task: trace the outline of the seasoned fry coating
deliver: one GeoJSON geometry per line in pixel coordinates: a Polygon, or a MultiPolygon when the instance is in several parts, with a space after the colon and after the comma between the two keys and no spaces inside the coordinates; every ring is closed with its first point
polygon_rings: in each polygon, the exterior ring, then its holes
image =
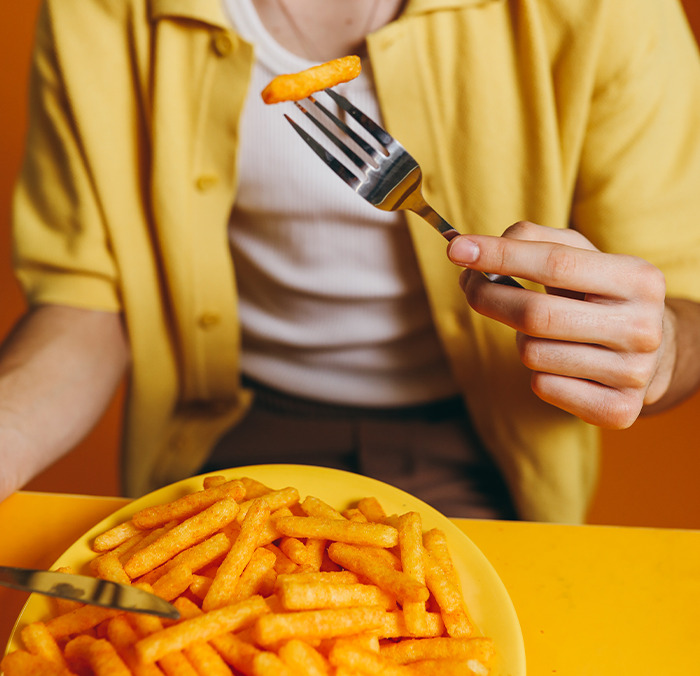
{"type": "Polygon", "coordinates": [[[239,481],[233,480],[228,482],[193,493],[187,494],[172,502],[162,505],[158,505],[142,509],[132,517],[132,521],[137,528],[148,529],[159,527],[173,520],[181,520],[190,517],[224,498],[232,498],[238,502],[245,496],[245,486],[239,481]]]}
{"type": "Polygon", "coordinates": [[[309,517],[293,516],[274,519],[275,526],[282,534],[293,537],[326,539],[354,544],[382,547],[392,547],[398,545],[398,534],[395,528],[381,524],[361,523],[346,520],[328,519],[320,517],[309,517]]]}
{"type": "Polygon", "coordinates": [[[269,608],[261,597],[256,596],[240,603],[206,613],[165,628],[142,639],[135,646],[137,655],[143,663],[150,663],[158,660],[168,653],[181,650],[197,641],[207,641],[226,632],[234,631],[244,627],[258,617],[269,612],[269,608]]]}
{"type": "Polygon", "coordinates": [[[429,596],[428,589],[405,573],[393,569],[378,557],[373,556],[365,549],[340,542],[334,542],[329,548],[329,555],[331,559],[343,567],[365,577],[403,603],[408,601],[421,602],[427,601],[429,596]]]}
{"type": "Polygon", "coordinates": [[[411,639],[396,643],[388,643],[382,646],[381,653],[393,661],[398,663],[405,664],[421,660],[463,660],[476,659],[486,665],[490,662],[495,653],[493,642],[490,638],[479,637],[454,639],[443,637],[435,637],[437,638],[411,639]]]}
{"type": "Polygon", "coordinates": [[[361,71],[361,61],[359,57],[352,55],[330,61],[297,73],[280,75],[272,80],[263,90],[261,95],[266,104],[278,103],[284,101],[294,101],[303,99],[318,91],[349,81],[357,77],[361,71]]]}
{"type": "Polygon", "coordinates": [[[225,605],[233,594],[243,571],[250,561],[262,531],[270,514],[270,508],[262,497],[256,499],[249,508],[242,523],[241,530],[231,549],[219,567],[217,573],[205,598],[202,606],[204,610],[211,610],[225,605]]]}
{"type": "Polygon", "coordinates": [[[134,554],[125,565],[125,572],[133,579],[155,568],[185,549],[203,540],[234,519],[239,510],[239,504],[232,498],[226,498],[215,503],[206,509],[179,524],[164,534],[154,542],[134,554]]]}
{"type": "Polygon", "coordinates": [[[381,627],[384,612],[380,608],[372,607],[353,607],[355,608],[333,609],[269,614],[258,619],[253,631],[256,642],[266,647],[293,638],[327,638],[337,636],[347,636],[381,627]]]}
{"type": "Polygon", "coordinates": [[[229,480],[221,474],[204,477],[203,489],[142,511],[95,539],[95,558],[85,564],[94,575],[132,585],[170,601],[180,613],[179,620],[164,620],[153,615],[82,605],[20,629],[23,648],[6,655],[1,664],[6,676],[221,676],[354,676],[463,675],[489,676],[493,670],[494,641],[480,636],[470,621],[444,533],[435,529],[424,534],[418,512],[387,515],[377,499],[369,497],[338,509],[311,495],[301,501],[297,488],[272,489],[252,479],[229,480]]]}

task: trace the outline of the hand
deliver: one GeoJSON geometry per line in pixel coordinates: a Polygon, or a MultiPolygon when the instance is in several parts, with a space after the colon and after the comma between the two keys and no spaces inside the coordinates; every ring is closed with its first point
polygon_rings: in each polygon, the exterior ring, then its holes
{"type": "Polygon", "coordinates": [[[448,246],[448,255],[454,263],[467,268],[459,279],[470,306],[476,311],[516,329],[520,360],[532,371],[531,388],[540,398],[596,425],[619,429],[631,426],[644,405],[656,402],[668,390],[675,360],[675,337],[673,313],[665,308],[665,281],[662,273],[649,263],[636,257],[602,253],[577,231],[552,229],[522,221],[507,229],[502,237],[467,235],[456,237],[448,246]],[[547,293],[493,284],[475,270],[493,272],[538,282],[546,287],[547,293]]]}

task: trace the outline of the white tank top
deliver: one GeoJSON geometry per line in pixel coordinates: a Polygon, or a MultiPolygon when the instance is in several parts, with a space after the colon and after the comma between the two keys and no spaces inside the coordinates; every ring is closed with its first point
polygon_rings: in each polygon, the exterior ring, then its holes
{"type": "MultiPolygon", "coordinates": [[[[230,246],[235,266],[242,336],[242,371],[248,376],[270,386],[298,396],[349,405],[386,406],[415,404],[453,395],[457,390],[438,341],[404,217],[400,212],[383,212],[366,203],[314,155],[283,118],[285,112],[300,122],[301,117],[292,103],[265,105],[259,92],[276,74],[300,71],[315,64],[284,50],[266,31],[250,0],[222,0],[233,25],[239,34],[255,46],[256,61],[240,129],[238,192],[229,227],[230,246]]],[[[369,65],[363,59],[363,74],[337,89],[375,120],[381,121],[369,65]]],[[[325,94],[318,96],[334,110],[325,94]]]]}

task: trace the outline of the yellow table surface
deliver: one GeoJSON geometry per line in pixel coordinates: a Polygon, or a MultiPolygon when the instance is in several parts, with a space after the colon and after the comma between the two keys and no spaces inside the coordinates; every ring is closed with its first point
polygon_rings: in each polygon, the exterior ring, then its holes
{"type": "MultiPolygon", "coordinates": [[[[509,592],[519,616],[526,648],[529,675],[601,676],[647,674],[688,676],[700,673],[700,531],[693,531],[456,520],[457,524],[485,554],[499,574],[509,592]]],[[[73,495],[19,492],[0,504],[0,564],[47,569],[64,550],[97,522],[128,502],[124,499],[73,495]]],[[[0,643],[3,647],[27,595],[0,587],[0,643]]]]}

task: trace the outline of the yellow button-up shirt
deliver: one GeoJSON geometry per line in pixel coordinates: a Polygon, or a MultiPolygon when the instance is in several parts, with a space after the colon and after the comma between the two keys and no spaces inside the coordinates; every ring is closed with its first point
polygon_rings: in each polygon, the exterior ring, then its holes
{"type": "MultiPolygon", "coordinates": [[[[253,48],[231,30],[217,0],[47,0],[40,15],[33,68],[28,149],[15,200],[16,271],[31,304],[53,303],[124,312],[133,356],[124,439],[125,490],[134,496],[196,471],[220,434],[242,416],[250,397],[239,384],[239,332],[234,271],[225,230],[236,193],[239,123],[254,57],[253,48]]],[[[700,67],[694,42],[676,0],[409,0],[400,18],[369,37],[368,46],[384,121],[424,168],[426,197],[460,231],[498,235],[514,221],[526,219],[548,226],[577,228],[602,250],[642,255],[665,271],[669,295],[700,297],[700,67]]],[[[443,240],[409,214],[409,226],[439,335],[479,432],[504,473],[522,518],[581,522],[596,481],[598,436],[594,428],[536,398],[529,389],[529,373],[517,358],[513,330],[471,312],[457,283],[459,270],[446,260],[443,240]]]]}

